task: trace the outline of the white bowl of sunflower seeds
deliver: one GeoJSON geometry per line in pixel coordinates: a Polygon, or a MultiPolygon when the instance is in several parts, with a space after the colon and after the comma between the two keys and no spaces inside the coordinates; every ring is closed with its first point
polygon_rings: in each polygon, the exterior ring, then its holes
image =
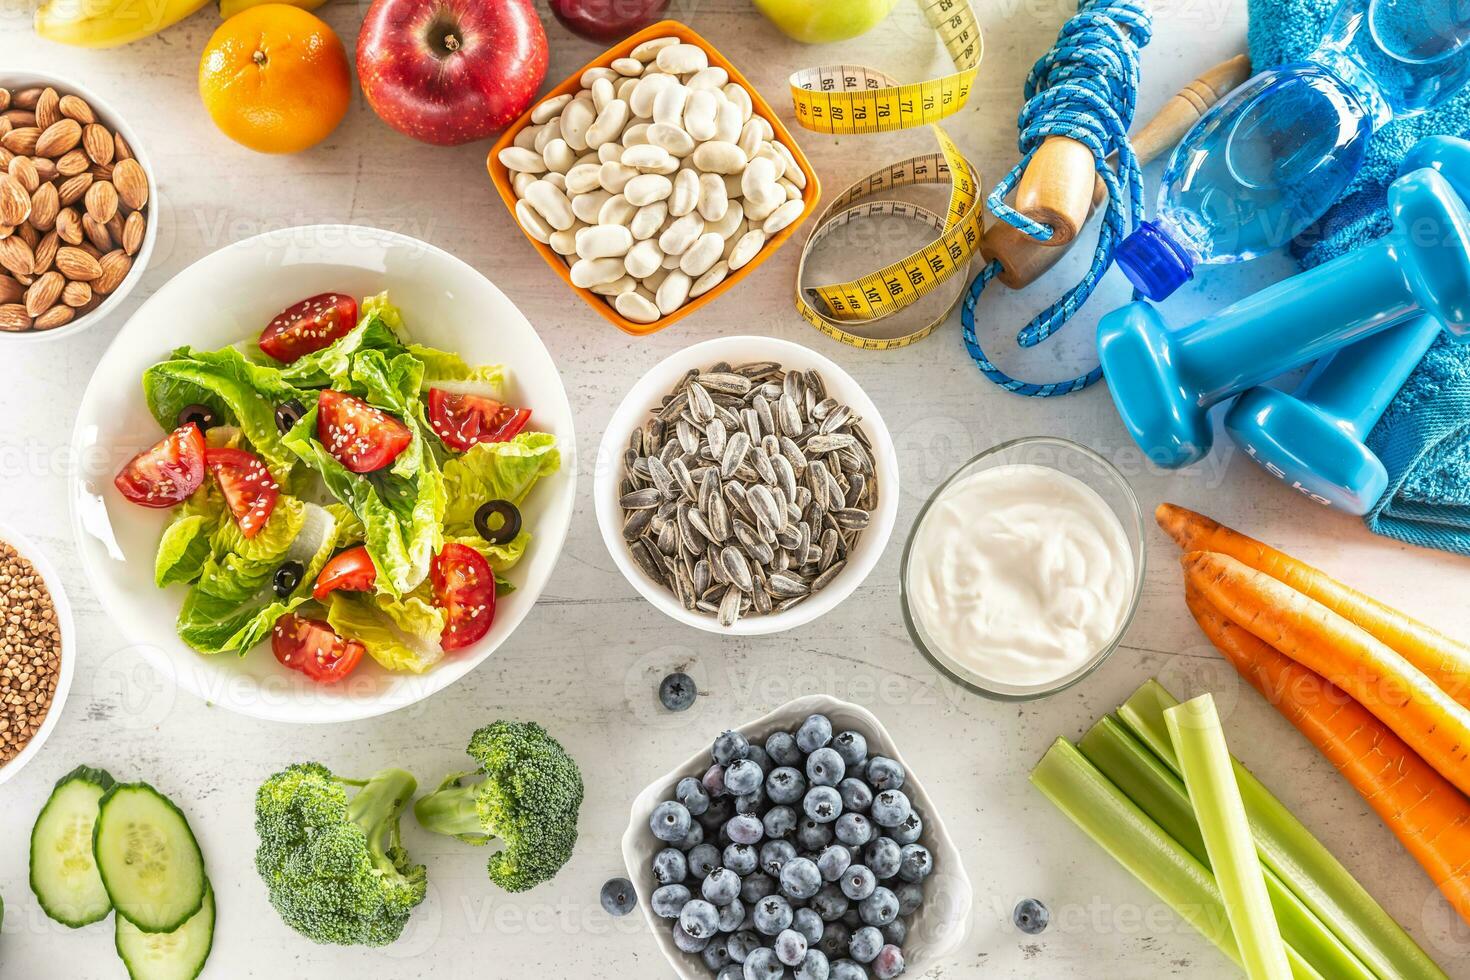
{"type": "Polygon", "coordinates": [[[0,620],[5,621],[3,647],[0,651],[0,773],[0,785],[12,778],[37,754],[59,719],[74,674],[75,631],[69,603],[57,572],[35,544],[15,529],[0,523],[0,620]]]}
{"type": "Polygon", "coordinates": [[[738,335],[699,343],[662,361],[636,383],[610,419],[597,457],[594,490],[598,523],[612,559],[635,589],[667,616],[704,631],[749,636],[782,632],[816,620],[852,593],[877,563],[893,529],[898,503],[898,473],[892,441],[875,405],[853,378],[826,357],[790,341],[738,335]]]}

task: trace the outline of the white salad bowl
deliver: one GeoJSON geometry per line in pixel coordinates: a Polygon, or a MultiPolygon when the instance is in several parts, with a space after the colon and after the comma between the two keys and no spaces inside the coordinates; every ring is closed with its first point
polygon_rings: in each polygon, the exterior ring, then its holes
{"type": "Polygon", "coordinates": [[[808,624],[837,606],[863,582],[880,558],[895,525],[899,495],[899,475],[893,442],[874,402],[851,376],[829,358],[794,342],[758,336],[732,336],[698,343],[672,355],[652,368],[633,386],[609,420],[597,455],[594,479],[595,508],[602,537],[616,565],[636,590],[659,610],[675,620],[712,633],[745,636],[774,634],[808,624]],[[849,407],[870,439],[878,490],[877,507],[841,573],[828,585],[803,602],[784,611],[741,617],[731,628],[722,627],[715,616],[686,609],[672,593],[637,566],[621,531],[625,520],[619,503],[625,451],[632,431],[642,425],[690,368],[707,369],[722,360],[733,365],[771,360],[788,370],[815,370],[821,375],[829,395],[849,407]]]}
{"type": "MultiPolygon", "coordinates": [[[[919,842],[930,850],[935,870],[924,882],[924,904],[908,919],[909,931],[903,947],[908,976],[924,975],[931,967],[940,965],[960,947],[968,933],[973,905],[973,888],[958,849],[920,778],[876,716],[866,708],[825,695],[814,695],[796,699],[760,718],[736,728],[754,744],[763,744],[767,736],[778,730],[795,731],[807,716],[818,713],[830,717],[834,731],[854,730],[866,736],[870,756],[881,755],[899,762],[907,773],[903,788],[924,822],[919,842]]],[[[680,951],[672,941],[672,921],[660,918],[652,911],[651,898],[658,885],[652,874],[652,858],[667,845],[652,836],[649,820],[659,803],[674,799],[676,785],[683,777],[703,775],[711,763],[708,748],[702,748],[688,760],[645,788],[632,803],[630,823],[622,841],[623,857],[641,907],[659,947],[681,980],[710,980],[711,974],[700,956],[680,951]]]]}
{"type": "Polygon", "coordinates": [[[286,722],[331,723],[370,717],[410,705],[450,685],[491,655],[525,618],[548,581],[568,531],[574,502],[576,465],[572,413],[558,371],[535,329],[497,287],[466,263],[433,246],[399,234],[364,227],[323,225],[272,232],[232,244],[194,263],[151,296],[128,321],[104,355],[82,399],[73,440],[79,464],[72,488],[73,522],[83,565],[118,635],[142,648],[166,679],[215,704],[249,716],[286,722]],[[403,313],[410,340],[459,354],[472,364],[501,364],[507,367],[506,400],[532,408],[532,428],[556,435],[562,459],[559,471],[536,485],[523,506],[524,524],[533,536],[525,557],[507,574],[516,589],[499,598],[492,630],[476,644],[450,654],[424,674],[393,673],[367,661],[339,684],[319,685],[277,663],[266,643],[244,655],[200,655],[176,636],[174,625],[186,590],[180,585],[161,590],[154,585],[154,554],[171,512],[138,507],[114,489],[111,478],[136,452],[154,444],[162,435],[142,396],[142,373],[180,344],[209,350],[254,339],[276,313],[304,297],[331,289],[362,297],[386,290],[403,313]]]}

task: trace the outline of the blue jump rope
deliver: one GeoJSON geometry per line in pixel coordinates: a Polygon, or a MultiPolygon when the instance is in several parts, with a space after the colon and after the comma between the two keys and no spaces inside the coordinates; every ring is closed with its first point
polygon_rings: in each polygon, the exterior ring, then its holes
{"type": "MultiPolygon", "coordinates": [[[[1063,327],[1087,301],[1113,262],[1115,247],[1145,218],[1141,169],[1128,138],[1137,103],[1140,51],[1152,38],[1152,18],[1141,0],[1080,0],[1077,13],[1063,25],[1054,47],[1033,65],[1025,86],[1026,102],[1018,117],[1020,160],[986,198],[993,216],[1041,242],[1050,239],[1053,229],[1021,214],[1004,202],[1047,136],[1066,136],[1091,149],[1095,170],[1108,191],[1103,223],[1090,268],[1078,283],[1029,322],[1016,337],[1021,348],[1035,347],[1063,327]],[[1113,152],[1118,156],[1116,171],[1105,162],[1113,152]],[[1124,209],[1123,182],[1127,182],[1127,213],[1124,209]]],[[[1039,397],[1062,395],[1085,389],[1102,378],[1101,367],[1068,381],[1038,384],[1013,379],[994,364],[982,350],[975,332],[975,308],[985,287],[1002,270],[998,261],[991,261],[972,282],[961,311],[964,345],[985,377],[1016,395],[1039,397]]]]}

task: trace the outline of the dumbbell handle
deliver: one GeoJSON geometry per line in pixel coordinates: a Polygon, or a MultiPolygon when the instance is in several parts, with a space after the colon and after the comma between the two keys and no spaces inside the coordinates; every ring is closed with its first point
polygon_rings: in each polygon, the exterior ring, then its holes
{"type": "Polygon", "coordinates": [[[1441,331],[1441,324],[1433,316],[1419,315],[1367,338],[1319,362],[1295,393],[1299,400],[1313,404],[1328,416],[1341,420],[1357,438],[1363,439],[1374,427],[1441,331]]]}

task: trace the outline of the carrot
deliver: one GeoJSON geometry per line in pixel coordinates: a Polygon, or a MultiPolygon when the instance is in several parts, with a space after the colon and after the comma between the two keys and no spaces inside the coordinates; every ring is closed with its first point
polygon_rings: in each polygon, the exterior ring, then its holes
{"type": "Polygon", "coordinates": [[[1278,581],[1228,556],[1198,551],[1182,557],[1187,585],[1195,588],[1227,618],[1293,660],[1337,685],[1394,731],[1427,762],[1462,791],[1470,793],[1470,713],[1392,649],[1337,614],[1278,581]]]}
{"type": "Polygon", "coordinates": [[[1211,551],[1227,555],[1286,584],[1362,628],[1393,649],[1464,706],[1470,709],[1470,647],[1445,635],[1364,594],[1354,590],[1317,569],[1200,514],[1166,502],[1156,509],[1156,522],[1186,551],[1211,551]]]}
{"type": "Polygon", "coordinates": [[[1384,724],[1335,685],[1293,661],[1228,620],[1196,590],[1187,591],[1186,601],[1201,629],[1239,673],[1269,701],[1338,769],[1427,873],[1458,914],[1470,924],[1470,800],[1430,766],[1384,724]]]}

